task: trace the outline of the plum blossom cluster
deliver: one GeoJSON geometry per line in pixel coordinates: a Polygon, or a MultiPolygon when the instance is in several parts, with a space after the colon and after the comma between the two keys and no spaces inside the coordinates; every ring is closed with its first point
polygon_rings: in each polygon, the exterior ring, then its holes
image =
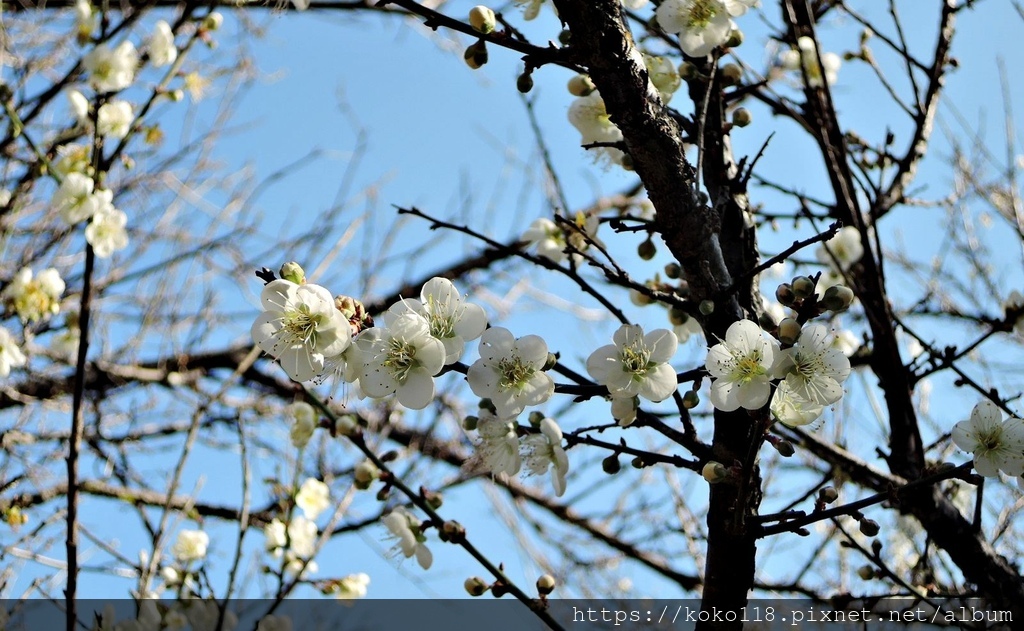
{"type": "Polygon", "coordinates": [[[785,348],[753,321],[741,320],[730,326],[724,339],[710,349],[704,367],[714,379],[711,390],[711,402],[718,410],[729,411],[740,409],[757,410],[770,402],[770,411],[778,421],[791,426],[799,426],[811,423],[819,417],[826,406],[836,403],[843,397],[843,384],[852,370],[848,357],[833,344],[832,333],[822,324],[809,324],[802,328],[792,320],[786,321],[796,326],[796,330],[780,326],[780,335],[792,344],[785,348]]]}
{"type": "Polygon", "coordinates": [[[782,52],[779,58],[779,63],[783,69],[803,75],[806,79],[807,85],[812,88],[821,88],[836,83],[838,76],[838,72],[842,64],[842,59],[836,53],[830,52],[822,53],[819,58],[818,48],[815,42],[811,37],[804,36],[797,39],[797,48],[788,50],[782,52]]]}
{"type": "Polygon", "coordinates": [[[582,262],[581,252],[587,251],[591,243],[601,243],[596,237],[600,223],[599,216],[578,213],[572,223],[559,223],[543,217],[534,220],[521,238],[541,257],[549,260],[556,264],[561,264],[567,257],[578,267],[582,262]]]}
{"type": "Polygon", "coordinates": [[[533,432],[519,427],[514,417],[502,417],[483,406],[478,417],[467,418],[467,426],[476,429],[479,438],[476,444],[477,451],[475,464],[502,480],[519,473],[525,463],[527,472],[532,475],[543,475],[549,472],[553,488],[557,496],[562,496],[566,488],[566,476],[569,470],[569,462],[562,444],[563,434],[556,421],[537,413],[531,414],[531,424],[535,426],[533,432]]]}
{"type": "Polygon", "coordinates": [[[677,35],[683,52],[692,57],[704,57],[714,49],[727,43],[731,34],[736,28],[732,18],[743,16],[749,9],[759,5],[759,0],[666,0],[660,4],[655,14],[659,26],[668,33],[677,35]]]}

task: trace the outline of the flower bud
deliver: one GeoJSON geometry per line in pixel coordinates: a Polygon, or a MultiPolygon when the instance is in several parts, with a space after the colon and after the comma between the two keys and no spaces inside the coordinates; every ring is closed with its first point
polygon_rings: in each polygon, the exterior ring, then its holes
{"type": "Polygon", "coordinates": [[[296,262],[292,261],[284,264],[280,269],[279,274],[280,278],[290,281],[296,284],[304,284],[306,279],[303,268],[296,262]]]}
{"type": "Polygon", "coordinates": [[[646,306],[651,304],[655,301],[650,296],[637,290],[630,290],[629,296],[632,303],[637,306],[646,306]]]}
{"type": "Polygon", "coordinates": [[[554,577],[549,574],[545,574],[537,580],[536,585],[539,594],[545,596],[550,594],[556,586],[556,581],[554,577]]]}
{"type": "Polygon", "coordinates": [[[875,569],[869,565],[865,565],[860,567],[857,571],[859,577],[864,580],[872,580],[875,576],[875,569]]]}
{"type": "Polygon", "coordinates": [[[684,61],[678,66],[678,73],[681,78],[685,80],[697,76],[698,72],[697,68],[692,62],[684,61]]]}
{"type": "Polygon", "coordinates": [[[469,15],[469,23],[476,31],[485,34],[489,34],[495,30],[496,26],[496,17],[494,11],[487,6],[477,5],[470,10],[469,15]]]}
{"type": "Polygon", "coordinates": [[[463,428],[467,431],[473,431],[477,429],[478,424],[479,420],[477,416],[469,415],[463,421],[463,428]]]}
{"type": "Polygon", "coordinates": [[[683,404],[684,408],[689,409],[693,409],[698,405],[700,400],[698,392],[694,390],[690,390],[683,395],[683,404]]]}
{"type": "Polygon", "coordinates": [[[744,40],[744,36],[742,31],[738,29],[731,29],[728,40],[726,42],[726,46],[730,48],[735,48],[742,44],[744,40]]]}
{"type": "Polygon", "coordinates": [[[596,88],[596,87],[589,76],[585,74],[578,74],[571,78],[568,83],[568,92],[574,96],[581,97],[591,94],[596,88]]]}
{"type": "Polygon", "coordinates": [[[421,494],[424,500],[432,509],[437,510],[443,505],[443,498],[442,494],[434,491],[423,489],[421,494]]]}
{"type": "Polygon", "coordinates": [[[380,471],[370,460],[365,460],[355,466],[353,473],[354,481],[358,487],[365,490],[376,480],[380,477],[380,471]]]}
{"type": "Polygon", "coordinates": [[[795,447],[790,441],[786,440],[780,440],[774,444],[774,446],[781,456],[788,458],[793,456],[795,453],[795,447]]]}
{"type": "Polygon", "coordinates": [[[729,477],[728,469],[720,463],[712,461],[710,461],[702,468],[702,475],[709,484],[714,484],[722,482],[729,477]]]}
{"type": "Polygon", "coordinates": [[[532,74],[524,72],[517,79],[517,83],[516,83],[518,91],[525,94],[531,91],[534,86],[534,81],[532,78],[532,74]]]}
{"type": "Polygon", "coordinates": [[[563,29],[558,36],[559,43],[565,46],[570,45],[571,41],[571,32],[567,29],[563,29]]]}
{"type": "Polygon", "coordinates": [[[344,415],[338,417],[335,423],[335,435],[340,436],[353,436],[358,429],[358,425],[353,417],[349,415],[344,415]]]}
{"type": "Polygon", "coordinates": [[[602,468],[604,472],[610,475],[613,475],[617,473],[622,469],[617,454],[612,454],[602,460],[602,468]]]}
{"type": "Polygon", "coordinates": [[[297,448],[302,449],[307,445],[313,434],[317,426],[317,416],[312,406],[304,402],[295,402],[289,406],[287,410],[292,419],[292,424],[290,430],[290,438],[293,445],[297,448]]]}
{"type": "Polygon", "coordinates": [[[470,596],[477,597],[483,595],[489,588],[488,584],[481,578],[476,576],[469,578],[464,582],[464,587],[466,591],[470,596]]]}
{"type": "Polygon", "coordinates": [[[643,469],[646,465],[642,457],[636,455],[631,461],[631,466],[636,469],[643,469]]]}
{"type": "Polygon", "coordinates": [[[220,29],[223,23],[223,17],[221,13],[215,11],[208,14],[202,21],[202,28],[209,31],[216,31],[220,29]]]}
{"type": "Polygon", "coordinates": [[[854,297],[854,292],[848,287],[841,285],[834,285],[826,290],[822,299],[822,305],[829,310],[838,312],[847,310],[852,304],[854,297]]]}
{"type": "Polygon", "coordinates": [[[444,522],[440,531],[440,536],[447,541],[460,541],[464,539],[466,532],[465,527],[455,520],[449,520],[444,522]]]}
{"type": "Polygon", "coordinates": [[[682,326],[690,319],[689,315],[682,309],[678,307],[671,307],[668,312],[668,318],[671,324],[675,326],[682,326]]]}
{"type": "Polygon", "coordinates": [[[869,537],[874,537],[880,532],[880,525],[875,521],[867,518],[863,518],[860,520],[859,527],[860,531],[865,535],[869,537]]]}
{"type": "Polygon", "coordinates": [[[672,279],[678,279],[681,275],[681,268],[679,264],[675,262],[672,262],[665,265],[664,271],[667,278],[672,279]]]}
{"type": "Polygon", "coordinates": [[[702,301],[699,305],[699,309],[700,313],[706,316],[712,314],[715,308],[714,301],[707,299],[702,301]]]}
{"type": "Polygon", "coordinates": [[[830,504],[834,502],[838,499],[838,492],[833,486],[827,486],[819,490],[818,495],[818,499],[825,504],[830,504]]]}
{"type": "Polygon", "coordinates": [[[558,361],[558,356],[553,353],[549,352],[545,363],[541,370],[546,371],[553,369],[556,365],[558,361]]]}
{"type": "Polygon", "coordinates": [[[792,345],[798,340],[801,332],[801,326],[794,318],[785,318],[779,323],[778,330],[778,338],[783,344],[792,345]]]}
{"type": "Polygon", "coordinates": [[[541,423],[545,417],[543,413],[536,411],[529,413],[528,419],[531,426],[535,428],[539,428],[541,423]]]}
{"type": "Polygon", "coordinates": [[[745,108],[737,108],[732,115],[732,121],[735,126],[740,128],[748,126],[752,121],[752,114],[745,108]]]}
{"type": "Polygon", "coordinates": [[[815,292],[815,282],[808,277],[804,276],[798,276],[792,280],[792,290],[796,299],[803,299],[808,297],[815,292]]]}
{"type": "Polygon", "coordinates": [[[651,239],[648,238],[639,245],[637,252],[641,259],[646,260],[651,260],[656,255],[657,251],[656,246],[651,239]]]}
{"type": "Polygon", "coordinates": [[[468,47],[464,54],[464,59],[468,66],[474,69],[478,69],[488,62],[488,53],[485,40],[479,40],[468,47]]]}
{"type": "Polygon", "coordinates": [[[787,306],[791,306],[795,300],[795,297],[793,289],[791,285],[787,283],[783,283],[776,289],[776,297],[780,304],[787,306]]]}
{"type": "Polygon", "coordinates": [[[168,92],[168,98],[173,102],[181,102],[184,98],[184,91],[181,89],[176,89],[168,92]]]}
{"type": "Polygon", "coordinates": [[[736,64],[730,63],[724,65],[720,70],[721,78],[723,84],[729,86],[739,84],[742,78],[742,69],[736,64]]]}

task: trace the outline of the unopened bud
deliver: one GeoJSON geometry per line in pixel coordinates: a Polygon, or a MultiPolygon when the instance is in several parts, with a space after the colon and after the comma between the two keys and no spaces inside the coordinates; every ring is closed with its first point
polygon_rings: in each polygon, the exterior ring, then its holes
{"type": "Polygon", "coordinates": [[[681,266],[677,263],[673,262],[665,265],[664,271],[667,278],[672,279],[678,279],[681,275],[681,266]]]}
{"type": "Polygon", "coordinates": [[[532,427],[538,428],[545,417],[543,413],[536,411],[529,413],[528,420],[532,427]]]}
{"type": "Polygon", "coordinates": [[[464,582],[464,587],[466,591],[470,596],[477,597],[483,595],[489,588],[488,584],[481,578],[476,576],[469,578],[464,582]]]}
{"type": "Polygon", "coordinates": [[[668,318],[671,324],[675,326],[682,326],[690,319],[689,315],[682,309],[678,307],[671,307],[668,312],[668,318]]]}
{"type": "Polygon", "coordinates": [[[602,468],[604,472],[610,475],[613,475],[617,473],[622,469],[617,454],[612,454],[602,460],[602,468]]]}
{"type": "Polygon", "coordinates": [[[465,538],[466,530],[459,522],[452,520],[448,520],[443,523],[440,533],[443,538],[448,541],[459,541],[465,538]]]}
{"type": "Polygon", "coordinates": [[[742,77],[742,69],[736,64],[730,63],[723,66],[720,71],[723,85],[735,85],[739,83],[742,77]]]}
{"type": "Polygon", "coordinates": [[[801,332],[801,326],[794,318],[785,318],[779,323],[778,330],[778,338],[783,344],[792,345],[798,340],[801,332]]]}
{"type": "Polygon", "coordinates": [[[422,496],[427,505],[436,510],[440,508],[443,504],[443,497],[441,493],[424,489],[422,492],[422,496]]]}
{"type": "Polygon", "coordinates": [[[296,262],[292,261],[284,264],[280,269],[279,274],[280,278],[290,281],[296,284],[305,284],[305,276],[303,268],[296,262]]]}
{"type": "Polygon", "coordinates": [[[570,79],[567,86],[569,91],[573,96],[582,97],[591,94],[597,88],[589,76],[585,74],[578,74],[570,79]]]}
{"type": "Polygon", "coordinates": [[[748,126],[752,121],[752,116],[749,110],[745,108],[737,108],[732,115],[732,121],[735,126],[740,128],[748,126]]]}
{"type": "Polygon", "coordinates": [[[875,576],[875,569],[869,565],[865,565],[860,567],[857,571],[859,577],[864,580],[872,580],[875,576]]]}
{"type": "Polygon", "coordinates": [[[734,48],[740,46],[744,40],[744,36],[742,31],[738,29],[732,29],[730,32],[729,37],[725,45],[730,48],[734,48]]]}
{"type": "Polygon", "coordinates": [[[485,40],[479,40],[468,47],[464,54],[464,59],[468,66],[474,69],[478,69],[488,62],[488,53],[485,40]]]}
{"type": "Polygon", "coordinates": [[[558,38],[559,42],[564,46],[570,45],[571,41],[571,33],[568,29],[564,29],[559,33],[558,38]]]}
{"type": "Polygon", "coordinates": [[[469,15],[469,21],[471,26],[477,31],[483,34],[489,34],[495,30],[496,26],[496,17],[494,11],[487,6],[477,5],[470,10],[469,15]]]}
{"type": "Polygon", "coordinates": [[[221,28],[223,21],[223,17],[221,13],[215,11],[210,13],[203,19],[202,28],[209,31],[216,31],[221,28]]]}
{"type": "Polygon", "coordinates": [[[728,470],[725,466],[718,462],[710,461],[702,468],[702,475],[709,484],[716,484],[724,481],[729,477],[728,470]]]}
{"type": "Polygon", "coordinates": [[[181,89],[176,89],[167,93],[168,98],[173,102],[181,102],[184,98],[184,91],[181,89]]]}
{"type": "Polygon", "coordinates": [[[335,435],[340,436],[353,436],[357,430],[358,426],[354,418],[348,415],[344,415],[339,417],[338,417],[335,423],[335,435]]]}
{"type": "Polygon", "coordinates": [[[524,94],[530,92],[534,86],[534,81],[531,73],[524,73],[517,78],[517,83],[516,83],[518,91],[524,94]]]}
{"type": "Polygon", "coordinates": [[[880,525],[875,521],[867,518],[863,518],[860,520],[859,527],[860,531],[865,535],[869,537],[874,537],[880,532],[880,525]]]}
{"type": "Polygon", "coordinates": [[[653,303],[654,299],[645,293],[635,290],[630,290],[629,296],[632,303],[637,306],[646,306],[653,303]]]}
{"type": "Polygon", "coordinates": [[[478,425],[479,419],[477,416],[469,415],[463,421],[463,428],[467,431],[472,431],[476,430],[478,425]]]}
{"type": "Polygon", "coordinates": [[[656,246],[651,239],[647,239],[640,244],[637,251],[641,259],[646,260],[651,260],[656,255],[657,251],[656,246]]]}
{"type": "Polygon", "coordinates": [[[791,285],[787,283],[783,283],[776,289],[776,299],[783,305],[788,306],[792,305],[795,300],[795,297],[793,289],[791,285]]]}
{"type": "Polygon", "coordinates": [[[799,276],[793,279],[792,284],[793,293],[796,299],[803,299],[808,297],[814,293],[815,289],[814,281],[805,276],[799,276]]]}
{"type": "Polygon", "coordinates": [[[824,293],[822,300],[822,305],[827,309],[833,311],[844,311],[850,307],[854,298],[854,292],[848,287],[841,285],[835,285],[828,288],[824,293]]]}
{"type": "Polygon", "coordinates": [[[557,365],[558,359],[557,355],[553,353],[549,352],[547,358],[543,367],[542,368],[543,371],[547,371],[553,369],[557,365]]]}
{"type": "Polygon", "coordinates": [[[545,574],[537,580],[536,585],[539,594],[545,596],[550,594],[556,586],[556,581],[554,577],[549,574],[545,574]]]}
{"type": "Polygon", "coordinates": [[[641,456],[635,456],[631,461],[631,466],[636,469],[642,469],[647,465],[641,456]]]}
{"type": "Polygon", "coordinates": [[[795,453],[795,447],[790,441],[786,440],[779,440],[774,446],[780,455],[787,458],[792,457],[795,453]]]}
{"type": "Polygon", "coordinates": [[[714,302],[708,299],[702,301],[699,305],[699,309],[700,313],[706,316],[712,314],[715,308],[714,302]]]}
{"type": "Polygon", "coordinates": [[[690,390],[683,395],[683,404],[684,408],[689,409],[693,409],[698,405],[700,400],[698,392],[694,390],[690,390]]]}
{"type": "Polygon", "coordinates": [[[818,497],[821,502],[825,504],[830,504],[834,502],[838,499],[838,492],[833,486],[827,486],[819,490],[818,497]]]}
{"type": "Polygon", "coordinates": [[[481,409],[487,410],[493,414],[497,414],[496,408],[491,399],[487,398],[482,398],[478,406],[481,409]]]}
{"type": "Polygon", "coordinates": [[[678,66],[678,72],[681,78],[685,80],[697,76],[698,72],[697,68],[692,62],[684,61],[678,66]]]}
{"type": "Polygon", "coordinates": [[[365,460],[355,466],[353,473],[354,480],[357,486],[365,490],[371,484],[380,477],[380,471],[370,460],[365,460]]]}

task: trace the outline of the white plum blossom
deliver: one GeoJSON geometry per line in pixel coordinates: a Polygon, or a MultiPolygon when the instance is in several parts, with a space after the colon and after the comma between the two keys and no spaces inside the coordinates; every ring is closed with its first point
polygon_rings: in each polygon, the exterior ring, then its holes
{"type": "Polygon", "coordinates": [[[821,263],[834,267],[838,263],[839,270],[846,271],[863,256],[864,251],[859,230],[852,226],[845,226],[837,231],[833,237],[816,248],[816,256],[821,263]]]}
{"type": "Polygon", "coordinates": [[[543,370],[548,358],[547,344],[537,335],[527,335],[517,340],[506,328],[496,327],[487,330],[481,337],[479,350],[480,358],[468,369],[467,380],[472,390],[478,396],[490,399],[494,405],[498,416],[507,417],[518,415],[525,407],[538,405],[546,401],[554,393],[554,381],[543,370]]]}
{"type": "Polygon", "coordinates": [[[419,300],[411,299],[398,302],[389,309],[392,314],[416,313],[426,318],[429,324],[430,334],[443,343],[446,357],[445,364],[452,364],[461,359],[466,342],[480,337],[487,325],[487,317],[482,307],[464,301],[458,290],[450,280],[436,276],[425,283],[421,291],[419,300]]]}
{"type": "Polygon", "coordinates": [[[673,332],[676,336],[679,343],[685,343],[693,336],[702,334],[703,330],[699,322],[696,318],[690,317],[681,324],[673,326],[673,332]]]}
{"type": "Polygon", "coordinates": [[[116,251],[126,248],[128,244],[128,237],[126,229],[127,215],[123,212],[108,204],[92,216],[91,220],[85,231],[86,240],[93,248],[95,255],[100,258],[108,258],[116,251]]]}
{"type": "Polygon", "coordinates": [[[112,192],[108,190],[95,191],[95,184],[92,178],[79,172],[69,172],[64,177],[51,202],[55,209],[67,223],[74,224],[90,218],[98,211],[111,205],[113,196],[112,192]]]}
{"type": "Polygon", "coordinates": [[[828,52],[821,54],[821,64],[819,64],[816,43],[811,37],[803,36],[797,40],[797,49],[784,50],[780,56],[780,65],[787,70],[805,73],[809,87],[818,88],[835,83],[842,63],[841,59],[836,53],[828,52]]]}
{"type": "Polygon", "coordinates": [[[133,81],[138,62],[138,54],[134,45],[129,41],[124,41],[115,49],[111,50],[107,44],[100,44],[83,58],[83,66],[89,76],[88,80],[91,86],[99,92],[114,92],[127,88],[133,81]]]}
{"type": "Polygon", "coordinates": [[[517,6],[523,7],[523,14],[524,20],[530,21],[537,17],[542,6],[545,2],[545,0],[513,0],[514,4],[517,6]]]}
{"type": "Polygon", "coordinates": [[[264,312],[258,316],[251,329],[253,339],[261,349],[277,359],[289,377],[298,382],[308,381],[323,372],[325,357],[337,355],[351,344],[352,332],[350,324],[335,307],[334,300],[329,291],[321,286],[310,284],[299,285],[288,280],[278,279],[267,284],[260,295],[264,312]]]}
{"type": "Polygon", "coordinates": [[[23,323],[38,321],[60,313],[60,298],[65,289],[65,284],[57,270],[49,267],[35,275],[30,268],[22,268],[0,295],[0,299],[17,314],[23,323]]]}
{"type": "Polygon", "coordinates": [[[480,463],[488,468],[492,475],[504,479],[508,476],[513,476],[518,473],[521,467],[520,445],[514,419],[504,418],[498,416],[486,409],[481,409],[476,427],[481,441],[476,445],[480,463]]]}
{"type": "Polygon", "coordinates": [[[681,79],[676,65],[669,58],[644,54],[643,56],[651,83],[659,93],[664,104],[668,104],[681,85],[681,79]]]}
{"type": "MultiPolygon", "coordinates": [[[[585,146],[595,143],[615,143],[623,141],[624,136],[619,128],[611,121],[604,102],[598,90],[596,90],[585,96],[577,97],[570,106],[568,112],[568,118],[570,122],[581,134],[581,145],[585,146]]],[[[599,157],[603,156],[613,163],[621,164],[624,154],[621,150],[614,147],[603,146],[596,149],[599,157]]]]}
{"type": "Polygon", "coordinates": [[[770,408],[772,414],[779,422],[791,427],[798,427],[807,425],[812,423],[820,417],[824,410],[823,406],[805,400],[793,394],[786,381],[781,381],[776,389],[771,401],[770,408]]]}
{"type": "Polygon", "coordinates": [[[676,373],[667,362],[674,356],[678,346],[677,335],[666,329],[658,329],[645,335],[640,325],[622,325],[613,336],[614,343],[599,348],[590,355],[586,364],[588,372],[599,384],[606,386],[613,398],[638,396],[656,402],[666,399],[677,389],[676,373]]]}
{"type": "Polygon", "coordinates": [[[183,530],[179,534],[172,548],[172,553],[176,560],[182,563],[187,564],[194,561],[200,561],[206,557],[209,541],[209,537],[206,532],[199,530],[183,530]]]}
{"type": "Polygon", "coordinates": [[[89,103],[85,96],[80,91],[73,89],[69,89],[65,93],[67,99],[72,113],[78,125],[82,125],[87,124],[89,117],[89,103]]]}
{"type": "Polygon", "coordinates": [[[432,563],[432,554],[425,544],[426,539],[423,533],[421,522],[407,511],[404,507],[398,506],[383,517],[382,521],[393,537],[399,539],[396,548],[407,558],[416,557],[418,563],[424,570],[428,570],[432,563]]]}
{"type": "Polygon", "coordinates": [[[769,400],[771,371],[778,349],[777,343],[767,338],[760,327],[752,321],[742,320],[732,324],[727,331],[725,339],[710,349],[705,365],[709,373],[716,378],[711,387],[711,402],[716,409],[729,412],[742,408],[753,410],[761,408],[769,400]]]}
{"type": "Polygon", "coordinates": [[[155,24],[153,32],[148,42],[148,48],[149,58],[151,62],[155,67],[159,67],[171,64],[176,60],[178,51],[174,43],[174,35],[168,23],[164,20],[160,20],[155,24]]]}
{"type": "Polygon", "coordinates": [[[1016,418],[1010,418],[1004,421],[1002,413],[993,402],[985,400],[974,406],[969,420],[957,422],[952,431],[952,440],[959,448],[972,453],[974,457],[974,468],[981,475],[987,477],[997,477],[1000,470],[1010,476],[1019,476],[1024,474],[1024,421],[1016,418]]]}
{"type": "Polygon", "coordinates": [[[721,0],[664,0],[655,13],[659,26],[669,34],[678,34],[680,46],[684,53],[692,57],[703,57],[728,40],[732,25],[729,12],[721,0]]]}
{"type": "Polygon", "coordinates": [[[333,584],[330,594],[338,599],[345,600],[364,598],[367,594],[367,589],[370,582],[370,577],[364,573],[356,573],[344,577],[333,584]]]}
{"type": "Polygon", "coordinates": [[[317,527],[314,522],[301,515],[293,518],[286,528],[284,523],[280,520],[275,518],[264,528],[265,548],[276,558],[284,557],[286,570],[296,575],[305,564],[304,574],[316,572],[318,568],[316,563],[310,560],[315,552],[317,533],[317,527]]]}
{"type": "Polygon", "coordinates": [[[71,143],[57,147],[57,159],[53,166],[57,174],[65,177],[69,174],[74,173],[85,174],[91,165],[91,148],[82,144],[71,143]]]}
{"type": "Polygon", "coordinates": [[[760,0],[723,0],[730,17],[739,17],[745,14],[750,8],[756,8],[760,6],[760,0]]]}
{"type": "Polygon", "coordinates": [[[0,326],[0,377],[8,377],[12,368],[23,366],[27,363],[26,357],[17,344],[13,336],[4,328],[0,326]]]}
{"type": "Polygon", "coordinates": [[[565,477],[569,468],[568,460],[565,452],[561,445],[562,439],[561,429],[553,419],[543,418],[539,425],[539,433],[529,435],[523,439],[526,465],[532,475],[542,475],[550,469],[552,483],[556,496],[561,497],[566,489],[566,481],[565,477]]]}
{"type": "MultiPolygon", "coordinates": [[[[587,249],[590,241],[597,241],[596,235],[600,224],[600,219],[595,215],[586,215],[580,212],[576,217],[573,227],[564,227],[547,218],[539,218],[533,221],[522,237],[529,247],[533,247],[539,257],[545,258],[556,264],[561,263],[567,257],[566,248],[571,245],[575,250],[582,252],[587,249]]],[[[572,258],[574,264],[578,266],[582,260],[581,256],[574,252],[572,258]]]]}
{"type": "Polygon", "coordinates": [[[423,409],[433,400],[435,392],[433,377],[439,373],[445,362],[445,349],[443,343],[430,334],[430,325],[426,318],[416,313],[410,312],[399,315],[385,314],[385,328],[373,328],[365,330],[356,340],[364,361],[363,372],[359,381],[364,393],[377,399],[395,393],[401,404],[410,409],[423,409]]]}
{"type": "Polygon", "coordinates": [[[319,480],[313,478],[309,478],[304,481],[295,497],[295,503],[298,508],[302,510],[306,518],[310,520],[314,520],[325,510],[330,506],[330,490],[327,484],[319,480]]]}
{"type": "Polygon", "coordinates": [[[101,105],[97,113],[97,133],[106,137],[121,139],[125,137],[130,131],[134,116],[131,104],[123,100],[113,100],[101,105]]]}
{"type": "Polygon", "coordinates": [[[800,399],[819,405],[829,405],[839,400],[843,395],[842,384],[849,375],[851,368],[849,359],[839,350],[833,347],[828,329],[824,325],[816,324],[804,327],[797,342],[793,347],[783,350],[778,354],[773,371],[776,378],[785,380],[791,392],[800,399]]]}
{"type": "Polygon", "coordinates": [[[80,43],[87,40],[91,35],[95,27],[98,17],[93,10],[91,4],[86,0],[77,0],[74,7],[76,22],[75,29],[78,35],[80,43]]]}
{"type": "Polygon", "coordinates": [[[293,446],[300,449],[304,448],[308,443],[314,433],[317,426],[317,416],[313,407],[305,402],[300,401],[290,404],[286,409],[286,413],[292,420],[292,424],[290,430],[290,438],[293,446]]]}

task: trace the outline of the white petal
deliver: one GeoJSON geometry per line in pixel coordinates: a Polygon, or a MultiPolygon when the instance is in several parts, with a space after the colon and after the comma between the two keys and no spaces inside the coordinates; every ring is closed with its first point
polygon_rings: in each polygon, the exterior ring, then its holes
{"type": "Polygon", "coordinates": [[[409,372],[405,382],[397,387],[397,396],[400,403],[409,409],[423,409],[434,399],[435,389],[433,378],[429,373],[422,369],[414,369],[409,372]]]}
{"type": "Polygon", "coordinates": [[[423,545],[419,545],[416,550],[416,557],[419,564],[424,570],[429,570],[432,564],[432,554],[428,548],[423,545]]]}
{"type": "Polygon", "coordinates": [[[968,452],[974,452],[979,448],[980,444],[978,440],[971,421],[959,421],[953,428],[951,434],[954,444],[961,449],[968,452]]]}
{"type": "Polygon", "coordinates": [[[466,340],[472,340],[478,338],[486,328],[487,324],[487,318],[486,313],[483,308],[478,305],[472,304],[465,304],[461,316],[455,327],[455,333],[459,336],[466,340]]]}
{"type": "Polygon", "coordinates": [[[660,364],[670,361],[677,351],[678,345],[678,338],[673,332],[666,329],[658,329],[647,334],[644,338],[644,344],[650,351],[649,361],[660,364]]]}
{"type": "Polygon", "coordinates": [[[296,345],[282,350],[278,358],[279,363],[285,371],[295,382],[306,382],[324,371],[323,355],[311,354],[304,345],[296,345]]]}
{"type": "Polygon", "coordinates": [[[600,384],[604,385],[608,383],[612,372],[621,372],[622,368],[618,361],[618,347],[615,345],[607,345],[601,347],[593,352],[588,358],[586,364],[587,371],[594,380],[600,384]]]}
{"type": "Polygon", "coordinates": [[[431,375],[436,375],[445,364],[446,354],[444,344],[435,338],[431,337],[425,337],[416,344],[416,352],[415,359],[418,364],[431,375]]]}
{"type": "Polygon", "coordinates": [[[651,401],[658,402],[670,397],[677,388],[677,378],[674,370],[668,364],[662,364],[649,373],[642,383],[640,387],[639,395],[651,401]]]}
{"type": "Polygon", "coordinates": [[[283,311],[295,298],[298,285],[290,281],[280,279],[269,282],[264,288],[261,293],[261,300],[264,310],[270,310],[283,311]]]}
{"type": "Polygon", "coordinates": [[[759,409],[768,401],[770,394],[770,386],[766,380],[754,380],[738,388],[736,394],[741,407],[751,410],[759,409]]]}
{"type": "Polygon", "coordinates": [[[374,398],[381,398],[390,394],[394,393],[398,386],[397,382],[391,374],[379,364],[370,364],[365,366],[362,376],[360,378],[360,386],[367,395],[374,398]]]}
{"type": "Polygon", "coordinates": [[[984,399],[973,408],[970,420],[975,430],[979,434],[989,434],[996,430],[1002,423],[1002,413],[998,407],[992,402],[984,399]]]}
{"type": "Polygon", "coordinates": [[[485,331],[480,338],[480,345],[479,352],[482,359],[486,360],[503,357],[511,352],[515,344],[515,338],[511,332],[504,328],[500,327],[494,327],[485,331]]]}
{"type": "Polygon", "coordinates": [[[536,335],[528,335],[521,338],[516,342],[515,347],[517,353],[524,363],[531,364],[538,368],[542,367],[547,361],[548,353],[548,348],[546,342],[540,337],[536,335]]]}
{"type": "Polygon", "coordinates": [[[726,412],[735,411],[741,406],[735,392],[737,385],[736,383],[725,379],[719,379],[712,384],[711,391],[711,402],[716,409],[726,412]]]}

